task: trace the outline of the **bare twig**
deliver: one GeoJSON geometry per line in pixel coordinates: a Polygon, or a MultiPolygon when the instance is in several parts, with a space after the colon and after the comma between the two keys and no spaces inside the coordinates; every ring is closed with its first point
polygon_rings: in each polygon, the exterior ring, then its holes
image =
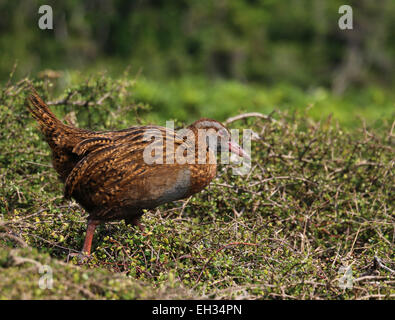
{"type": "Polygon", "coordinates": [[[374,256],[374,265],[375,269],[381,268],[386,270],[390,272],[391,274],[395,274],[395,271],[386,266],[382,263],[380,258],[376,256],[374,256]]]}
{"type": "Polygon", "coordinates": [[[9,233],[4,232],[0,233],[0,239],[1,237],[6,238],[8,238],[18,243],[20,246],[25,248],[28,247],[28,246],[25,241],[24,242],[21,238],[11,234],[9,233]]]}
{"type": "Polygon", "coordinates": [[[242,114],[232,117],[231,117],[226,120],[225,120],[224,124],[227,125],[235,121],[243,119],[250,117],[256,117],[260,118],[274,122],[276,122],[277,121],[269,116],[256,112],[251,112],[253,113],[248,113],[242,114]]]}

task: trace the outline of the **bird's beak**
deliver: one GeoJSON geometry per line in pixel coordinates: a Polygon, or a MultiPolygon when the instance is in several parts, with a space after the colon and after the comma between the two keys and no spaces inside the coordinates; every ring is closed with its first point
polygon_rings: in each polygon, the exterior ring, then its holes
{"type": "Polygon", "coordinates": [[[250,159],[250,157],[248,153],[244,150],[236,143],[232,141],[230,141],[229,144],[229,149],[231,152],[236,154],[241,157],[248,159],[250,159]]]}

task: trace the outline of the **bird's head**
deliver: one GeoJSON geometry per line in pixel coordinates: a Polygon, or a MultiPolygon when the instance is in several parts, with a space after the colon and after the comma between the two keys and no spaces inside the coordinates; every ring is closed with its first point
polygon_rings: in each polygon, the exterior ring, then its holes
{"type": "Polygon", "coordinates": [[[217,152],[222,152],[229,151],[238,155],[245,158],[249,158],[248,153],[243,150],[239,145],[239,144],[232,140],[231,134],[227,128],[223,124],[218,121],[212,119],[208,119],[204,118],[196,121],[187,128],[191,129],[194,132],[199,141],[203,140],[209,149],[214,151],[216,148],[217,152]]]}

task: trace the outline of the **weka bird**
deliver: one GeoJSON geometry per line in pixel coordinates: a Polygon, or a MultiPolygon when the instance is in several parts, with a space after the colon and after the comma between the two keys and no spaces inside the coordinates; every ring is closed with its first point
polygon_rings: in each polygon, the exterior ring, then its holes
{"type": "MultiPolygon", "coordinates": [[[[39,124],[41,130],[52,151],[54,168],[65,185],[64,193],[66,198],[73,198],[89,213],[87,231],[82,251],[89,256],[95,228],[100,223],[108,221],[125,219],[126,222],[141,227],[139,221],[144,209],[152,209],[161,204],[185,198],[200,191],[209,184],[216,174],[216,162],[212,160],[213,152],[207,139],[201,139],[194,145],[190,143],[196,160],[200,151],[207,151],[204,161],[188,161],[183,164],[173,160],[161,163],[147,163],[144,151],[153,143],[152,138],[161,138],[156,146],[163,154],[165,161],[169,155],[176,157],[177,147],[185,143],[185,138],[169,128],[151,125],[143,126],[135,126],[124,130],[95,132],[66,125],[57,118],[33,89],[28,98],[28,108],[39,124]],[[147,134],[151,140],[146,140],[147,134]],[[174,144],[172,148],[167,146],[174,144]]],[[[187,128],[196,138],[201,129],[210,129],[211,133],[207,138],[225,138],[227,149],[241,156],[248,156],[240,146],[231,141],[229,131],[218,121],[207,119],[200,119],[187,128]]]]}

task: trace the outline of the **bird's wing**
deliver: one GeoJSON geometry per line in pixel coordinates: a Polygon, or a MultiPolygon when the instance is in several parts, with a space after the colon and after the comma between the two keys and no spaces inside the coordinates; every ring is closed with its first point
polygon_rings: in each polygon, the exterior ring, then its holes
{"type": "Polygon", "coordinates": [[[83,140],[74,146],[72,152],[78,155],[78,156],[82,156],[99,148],[107,146],[111,146],[114,145],[114,141],[112,138],[103,136],[98,136],[96,137],[89,138],[83,140]]]}
{"type": "Polygon", "coordinates": [[[83,141],[75,147],[75,151],[84,156],[71,171],[65,183],[65,197],[69,198],[72,196],[96,206],[99,204],[106,205],[137,202],[142,206],[150,201],[165,202],[179,198],[186,192],[190,182],[189,172],[186,165],[179,165],[150,163],[144,158],[147,147],[156,147],[163,152],[163,161],[166,161],[166,142],[174,143],[174,149],[185,142],[174,133],[166,137],[166,128],[151,128],[132,133],[128,132],[115,138],[105,137],[91,138],[83,141]]]}

